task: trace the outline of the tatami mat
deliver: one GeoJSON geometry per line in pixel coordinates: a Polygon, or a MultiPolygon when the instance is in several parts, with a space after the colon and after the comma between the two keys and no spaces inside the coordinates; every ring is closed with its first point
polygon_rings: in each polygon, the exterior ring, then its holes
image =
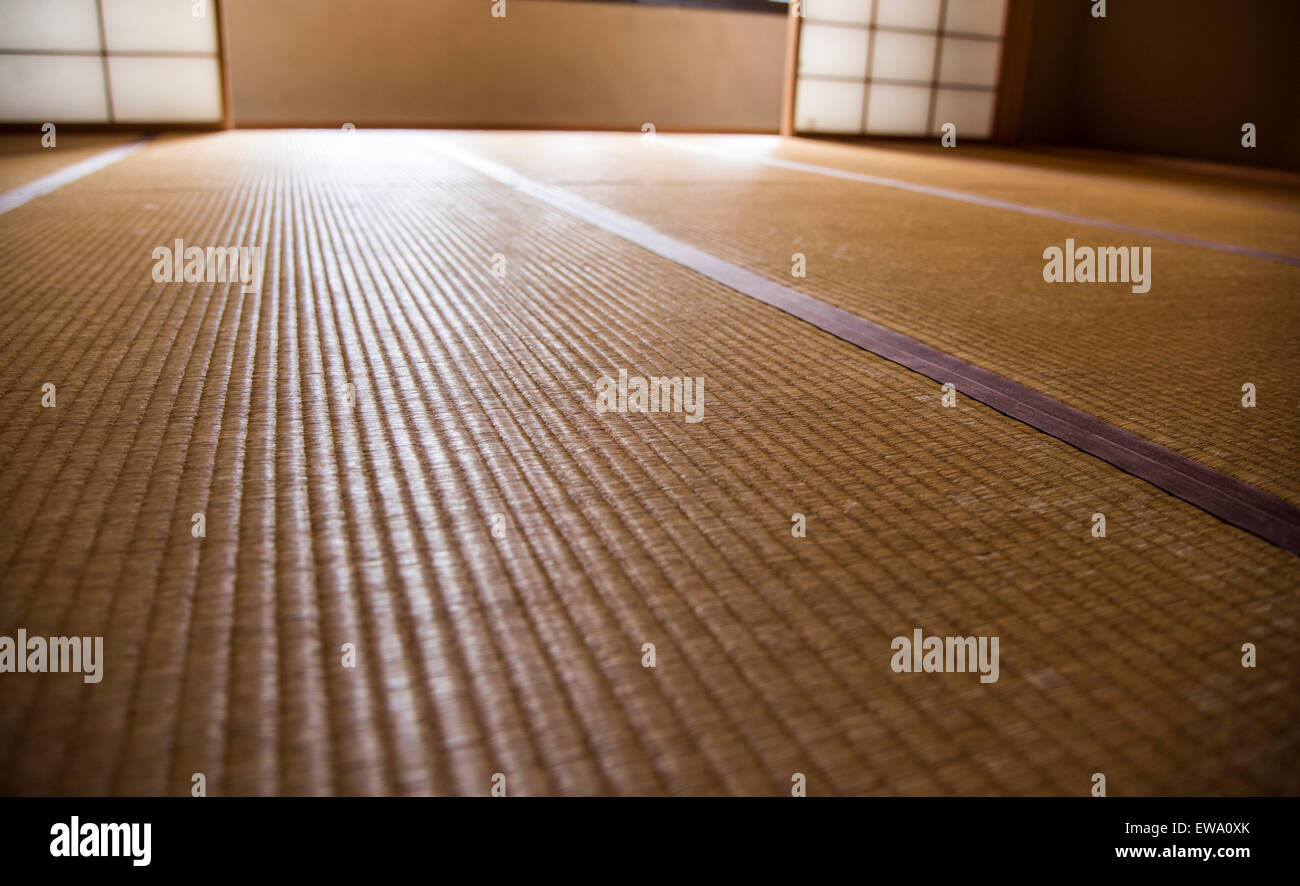
{"type": "MultiPolygon", "coordinates": [[[[851,150],[843,145],[724,136],[677,139],[724,151],[723,157],[672,148],[667,136],[648,149],[636,135],[530,137],[506,141],[487,135],[463,135],[456,140],[496,160],[653,225],[712,253],[1012,379],[1283,498],[1300,504],[1300,401],[1290,380],[1300,376],[1300,270],[1274,262],[764,165],[760,159],[772,155],[830,166],[851,150]],[[1152,290],[1141,295],[1125,284],[1044,283],[1044,248],[1064,245],[1068,237],[1083,246],[1152,246],[1152,290]],[[1243,384],[1256,386],[1257,407],[1241,408],[1243,384]],[[792,277],[794,253],[804,255],[807,277],[792,277]]],[[[1258,249],[1289,247],[1300,239],[1300,214],[1242,209],[1181,193],[1165,198],[1167,209],[1197,207],[1173,233],[1202,237],[1225,233],[1209,224],[1227,212],[1255,212],[1272,239],[1244,226],[1225,242],[1258,249]]],[[[1101,186],[1082,188],[1074,178],[1061,177],[1055,199],[1026,194],[1023,202],[1131,223],[1174,222],[1148,212],[1157,200],[1147,191],[1101,186]],[[1130,211],[1118,215],[1116,201],[1128,193],[1130,211]]],[[[1008,188],[1015,176],[1002,168],[931,158],[935,170],[925,177],[912,175],[919,159],[877,150],[885,159],[875,174],[979,193],[978,181],[997,175],[1008,188]],[[956,176],[973,167],[969,188],[956,176]]],[[[1018,198],[1003,188],[985,195],[1018,198]]]]}
{"type": "MultiPolygon", "coordinates": [[[[969,399],[943,409],[936,384],[452,163],[407,133],[236,132],[161,140],[91,176],[0,216],[0,634],[104,635],[106,663],[101,684],[72,675],[0,675],[0,789],[7,793],[184,794],[201,771],[211,793],[487,793],[498,771],[512,794],[789,794],[792,773],[805,773],[810,794],[1085,794],[1102,771],[1111,794],[1296,793],[1300,743],[1298,558],[969,399]],[[185,244],[266,246],[265,287],[152,282],[153,248],[185,244]],[[913,631],[1000,637],[1000,676],[893,673],[890,640],[913,631]],[[704,417],[596,413],[595,382],[622,367],[632,375],[704,377],[704,417]],[[1240,667],[1244,642],[1257,644],[1258,668],[1240,667]],[[1107,514],[1107,538],[1090,536],[1093,513],[1107,514]],[[57,407],[41,408],[42,384],[56,384],[57,407]],[[791,536],[794,513],[807,516],[807,537],[791,536]],[[644,643],[655,643],[656,668],[642,667],[644,643]],[[191,536],[193,514],[205,515],[206,537],[191,536]],[[341,665],[346,643],[356,644],[357,667],[341,665]]],[[[1188,251],[1204,278],[1242,277],[1250,286],[1188,288],[1183,338],[1169,341],[1165,313],[1147,304],[1108,320],[1119,293],[1034,292],[1035,262],[1008,254],[1054,242],[1056,226],[872,196],[872,215],[852,189],[736,165],[716,177],[708,160],[680,153],[633,167],[618,143],[595,136],[569,159],[574,179],[623,165],[622,177],[574,187],[760,272],[777,274],[799,229],[810,245],[808,289],[1109,417],[1293,492],[1294,411],[1230,411],[1247,351],[1285,361],[1257,371],[1263,393],[1288,370],[1281,337],[1295,320],[1277,302],[1297,271],[1188,251]],[[1230,299],[1254,342],[1230,331],[1217,351],[1203,339],[1230,299]],[[1210,380],[1227,387],[1224,413],[1196,414],[1210,380]]],[[[524,169],[573,137],[505,134],[454,139],[524,169]]],[[[1197,276],[1169,265],[1167,285],[1197,276]]]]}

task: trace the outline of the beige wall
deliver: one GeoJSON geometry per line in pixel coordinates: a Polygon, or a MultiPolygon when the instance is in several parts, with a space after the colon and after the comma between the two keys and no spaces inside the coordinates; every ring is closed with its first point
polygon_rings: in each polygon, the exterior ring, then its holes
{"type": "Polygon", "coordinates": [[[1036,0],[1021,125],[1021,139],[1242,164],[1300,170],[1300,115],[1296,114],[1295,36],[1300,32],[1300,4],[1295,0],[1140,0],[1111,6],[1106,19],[1092,19],[1089,4],[1036,0]],[[1242,148],[1241,127],[1247,121],[1257,126],[1257,148],[1242,148]]]}
{"type": "Polygon", "coordinates": [[[543,126],[638,129],[648,121],[661,130],[700,128],[774,131],[779,128],[786,30],[785,17],[771,14],[551,0],[507,0],[507,17],[493,19],[491,0],[222,0],[232,119],[235,125],[354,125],[543,126]]]}

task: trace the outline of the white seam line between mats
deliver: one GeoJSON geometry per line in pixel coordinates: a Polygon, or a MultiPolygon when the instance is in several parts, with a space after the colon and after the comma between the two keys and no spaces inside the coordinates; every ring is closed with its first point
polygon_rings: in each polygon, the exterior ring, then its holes
{"type": "Polygon", "coordinates": [[[6,192],[0,195],[0,214],[10,211],[36,198],[52,192],[68,184],[83,178],[124,158],[147,144],[150,139],[142,138],[133,142],[109,149],[6,192]]]}

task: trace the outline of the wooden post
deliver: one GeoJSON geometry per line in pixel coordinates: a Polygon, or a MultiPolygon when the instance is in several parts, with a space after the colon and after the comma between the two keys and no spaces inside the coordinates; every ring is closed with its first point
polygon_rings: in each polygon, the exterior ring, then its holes
{"type": "Polygon", "coordinates": [[[999,75],[995,106],[992,141],[1002,144],[1013,144],[1019,140],[1021,116],[1024,98],[1026,71],[1030,47],[1035,0],[1008,0],[1003,35],[999,75]]]}
{"type": "Polygon", "coordinates": [[[780,134],[785,137],[794,136],[794,112],[801,19],[801,7],[803,0],[790,0],[788,17],[783,96],[781,113],[780,134]]]}
{"type": "Polygon", "coordinates": [[[222,95],[222,126],[227,130],[235,127],[232,110],[231,80],[228,47],[228,36],[226,32],[226,11],[223,7],[222,0],[213,0],[214,15],[216,16],[215,27],[217,42],[217,58],[222,95]]]}

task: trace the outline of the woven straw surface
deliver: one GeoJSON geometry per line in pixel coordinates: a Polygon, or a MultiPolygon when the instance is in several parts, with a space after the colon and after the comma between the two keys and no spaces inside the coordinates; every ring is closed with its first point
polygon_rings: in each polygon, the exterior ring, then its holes
{"type": "MultiPolygon", "coordinates": [[[[77,675],[0,674],[0,793],[185,794],[199,771],[213,794],[488,793],[493,772],[506,774],[509,794],[786,794],[797,771],[814,794],[1085,794],[1101,771],[1112,795],[1300,792],[1300,560],[1028,427],[969,400],[943,409],[937,385],[458,166],[404,134],[238,132],[158,140],[125,160],[0,217],[0,634],[105,636],[104,680],[88,685],[77,675]],[[267,281],[259,295],[226,284],[155,284],[151,251],[178,238],[195,245],[265,244],[267,281]],[[622,367],[632,375],[704,377],[706,418],[595,412],[595,380],[622,367]],[[928,634],[1000,637],[1000,676],[892,673],[890,639],[918,628],[928,634]],[[1240,667],[1242,643],[1257,644],[1258,668],[1240,667]],[[43,383],[57,384],[57,407],[40,407],[43,383]],[[1107,538],[1089,535],[1096,511],[1107,514],[1107,538]],[[793,513],[807,516],[807,538],[791,536],[793,513]],[[641,667],[644,643],[656,644],[657,667],[641,667]],[[344,643],[356,644],[357,667],[341,666],[344,643]],[[206,515],[206,538],[190,534],[197,512],[206,515]]],[[[865,306],[916,335],[942,301],[966,357],[1073,394],[1065,399],[1167,418],[1192,407],[1161,387],[1178,369],[1125,348],[1131,333],[1193,365],[1201,339],[1166,340],[1162,312],[1139,307],[1116,324],[1094,309],[1064,338],[1056,314],[1114,293],[1037,295],[996,249],[1056,239],[1054,225],[913,202],[876,207],[893,220],[865,227],[857,190],[737,166],[714,177],[707,157],[655,155],[680,173],[675,184],[646,185],[669,170],[618,160],[602,139],[570,158],[575,177],[622,168],[615,183],[581,189],[692,235],[701,246],[762,271],[779,267],[801,219],[812,219],[808,292],[865,306]]],[[[1239,457],[1291,476],[1280,446],[1291,420],[1262,407],[1244,418],[1226,407],[1178,430],[1239,457]]],[[[1267,342],[1288,323],[1261,294],[1203,281],[1187,291],[1195,328],[1226,298],[1267,342]]],[[[526,165],[568,136],[462,137],[526,165]]],[[[1208,277],[1296,272],[1187,251],[1208,277]]],[[[1231,342],[1201,372],[1240,358],[1231,342]]]]}

